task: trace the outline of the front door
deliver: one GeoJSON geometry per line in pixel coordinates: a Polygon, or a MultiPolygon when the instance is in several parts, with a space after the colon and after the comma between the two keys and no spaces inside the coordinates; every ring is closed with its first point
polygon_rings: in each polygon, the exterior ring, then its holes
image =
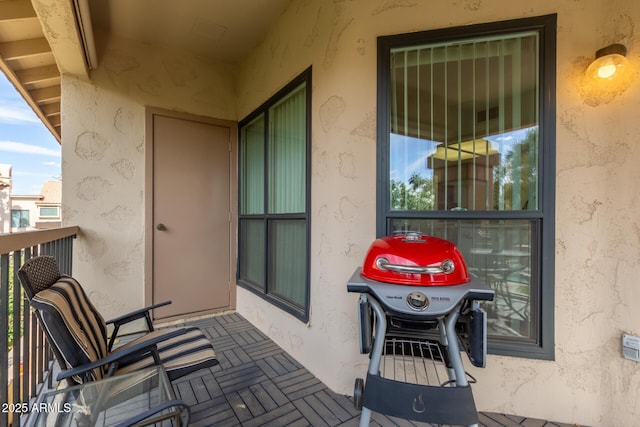
{"type": "Polygon", "coordinates": [[[228,308],[231,303],[231,267],[230,263],[231,241],[230,185],[231,179],[230,147],[231,127],[153,114],[153,266],[152,295],[153,303],[171,300],[171,305],[155,310],[153,318],[165,318],[228,308]]]}

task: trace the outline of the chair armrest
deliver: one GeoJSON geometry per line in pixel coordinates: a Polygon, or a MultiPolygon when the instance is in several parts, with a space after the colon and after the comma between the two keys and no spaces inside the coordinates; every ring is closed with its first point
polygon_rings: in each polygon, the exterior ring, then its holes
{"type": "Polygon", "coordinates": [[[148,330],[150,332],[154,330],[150,315],[150,310],[171,304],[171,301],[167,301],[156,304],[131,312],[110,320],[105,323],[108,324],[113,324],[114,328],[108,343],[108,350],[110,352],[117,336],[120,326],[139,319],[145,318],[148,330]]]}
{"type": "MultiPolygon", "coordinates": [[[[179,408],[180,413],[185,412],[186,414],[186,421],[181,425],[188,426],[190,419],[190,408],[183,401],[175,399],[167,401],[153,407],[117,425],[116,427],[128,427],[133,426],[163,411],[173,407],[179,408]]],[[[159,422],[162,418],[160,416],[158,420],[159,422]]]]}
{"type": "Polygon", "coordinates": [[[121,351],[110,354],[102,359],[66,370],[60,372],[56,378],[58,381],[82,374],[100,367],[113,364],[117,365],[120,360],[128,358],[133,358],[133,356],[141,356],[152,353],[156,350],[157,344],[172,338],[185,334],[188,330],[181,328],[156,337],[137,344],[132,345],[121,351]]]}
{"type": "Polygon", "coordinates": [[[166,301],[161,303],[156,304],[146,307],[142,308],[115,318],[105,322],[108,324],[122,325],[134,320],[144,317],[150,310],[154,309],[171,304],[171,301],[166,301]]]}

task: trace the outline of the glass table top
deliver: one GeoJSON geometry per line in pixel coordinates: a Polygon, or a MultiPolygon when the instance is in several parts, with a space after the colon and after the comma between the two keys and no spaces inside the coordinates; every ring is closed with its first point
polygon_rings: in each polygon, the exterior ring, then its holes
{"type": "MultiPolygon", "coordinates": [[[[45,392],[31,408],[30,415],[27,425],[37,427],[62,426],[117,426],[131,418],[175,398],[172,387],[163,368],[153,367],[108,378],[103,380],[77,385],[62,389],[45,392]]],[[[179,420],[181,411],[175,408],[170,408],[160,412],[154,419],[156,422],[137,424],[135,425],[172,425],[169,419],[179,420]]]]}

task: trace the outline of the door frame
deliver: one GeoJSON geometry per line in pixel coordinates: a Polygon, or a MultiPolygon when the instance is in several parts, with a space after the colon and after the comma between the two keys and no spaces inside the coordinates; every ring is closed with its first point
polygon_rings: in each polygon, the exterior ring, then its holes
{"type": "MultiPolygon", "coordinates": [[[[153,265],[154,255],[153,251],[154,225],[153,211],[154,165],[153,161],[154,147],[154,116],[160,116],[225,127],[229,128],[230,136],[229,147],[230,151],[229,204],[230,208],[229,229],[229,271],[230,299],[228,308],[214,309],[198,313],[198,316],[236,308],[236,291],[237,239],[237,221],[238,215],[237,204],[237,122],[233,121],[208,117],[151,107],[145,107],[145,132],[144,141],[145,171],[144,198],[144,228],[145,232],[144,243],[144,303],[146,307],[153,303],[153,265]]],[[[177,316],[173,318],[162,318],[162,322],[180,319],[185,316],[177,316]]]]}

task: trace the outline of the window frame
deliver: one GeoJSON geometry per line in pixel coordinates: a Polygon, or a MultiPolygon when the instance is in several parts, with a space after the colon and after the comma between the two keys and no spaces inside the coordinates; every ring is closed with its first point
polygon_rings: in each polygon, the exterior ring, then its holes
{"type": "Polygon", "coordinates": [[[312,98],[312,70],[310,66],[238,123],[238,140],[240,145],[241,132],[243,128],[261,115],[264,115],[264,173],[263,214],[242,214],[241,207],[242,193],[241,154],[238,155],[238,253],[236,271],[236,280],[238,285],[304,322],[308,322],[310,310],[310,265],[311,213],[311,172],[312,98]],[[305,118],[306,122],[305,137],[306,141],[305,166],[305,213],[270,213],[268,205],[269,151],[269,110],[275,105],[290,94],[305,82],[305,118]],[[271,240],[269,236],[269,221],[279,219],[305,220],[306,224],[305,289],[305,298],[304,307],[300,307],[270,292],[268,288],[269,272],[269,247],[271,240]],[[241,247],[242,219],[263,219],[265,236],[264,243],[264,274],[265,283],[263,287],[240,279],[241,265],[241,247]]]}
{"type": "Polygon", "coordinates": [[[488,345],[489,353],[493,354],[549,360],[554,360],[554,314],[555,216],[556,76],[556,48],[557,14],[543,16],[402,34],[378,37],[377,77],[377,153],[376,232],[377,238],[386,235],[390,220],[397,218],[468,220],[524,219],[535,222],[537,233],[532,237],[537,244],[534,254],[539,279],[537,293],[534,298],[540,302],[533,326],[537,331],[537,340],[533,343],[523,343],[507,338],[490,338],[488,345]],[[482,36],[506,34],[535,30],[539,35],[539,151],[539,205],[536,211],[396,211],[390,210],[390,149],[391,115],[390,84],[391,80],[390,63],[390,53],[392,49],[446,41],[461,40],[482,36]]]}
{"type": "Polygon", "coordinates": [[[29,228],[31,225],[31,221],[30,217],[31,213],[29,209],[12,209],[10,210],[11,220],[11,228],[29,228]],[[20,225],[14,226],[13,223],[14,212],[20,212],[20,222],[21,222],[25,219],[26,219],[26,224],[27,225],[20,225]],[[26,211],[26,218],[25,218],[24,219],[24,214],[26,211]]]}
{"type": "Polygon", "coordinates": [[[55,219],[60,218],[60,207],[58,206],[38,206],[38,213],[40,218],[49,219],[55,219]],[[52,215],[43,215],[42,213],[42,209],[55,209],[56,213],[52,215]]]}

